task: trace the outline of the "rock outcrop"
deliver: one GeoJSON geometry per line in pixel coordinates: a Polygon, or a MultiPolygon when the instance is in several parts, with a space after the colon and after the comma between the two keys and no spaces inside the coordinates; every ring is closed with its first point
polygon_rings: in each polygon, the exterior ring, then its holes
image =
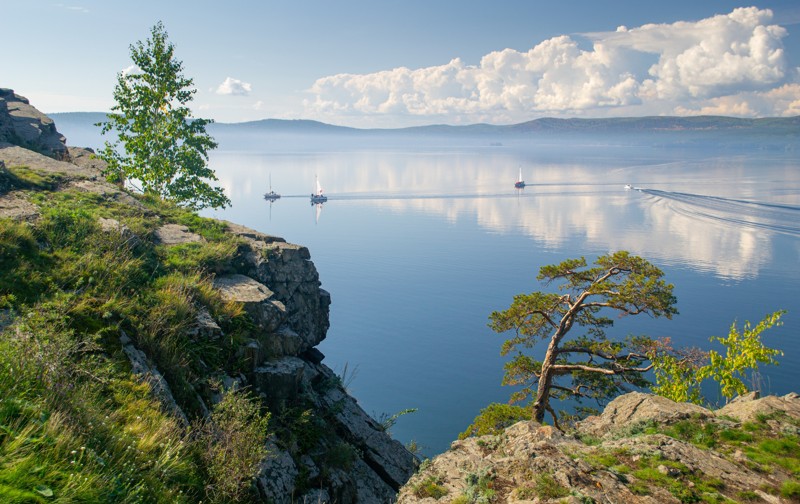
{"type": "Polygon", "coordinates": [[[796,394],[758,399],[755,395],[746,396],[716,411],[689,404],[679,404],[662,397],[632,392],[610,402],[602,414],[579,423],[573,433],[565,434],[552,427],[528,421],[519,422],[497,436],[486,436],[454,442],[449,451],[435,458],[410,480],[400,492],[398,503],[498,502],[519,503],[567,502],[572,503],[596,502],[653,503],[758,501],[776,503],[797,502],[800,487],[797,470],[800,463],[800,397],[796,394]]]}
{"type": "MultiPolygon", "coordinates": [[[[324,357],[315,347],[325,338],[329,324],[330,295],[322,286],[308,249],[233,223],[224,223],[233,243],[239,243],[231,259],[218,270],[212,284],[225,301],[240,303],[252,324],[237,337],[245,340],[236,350],[234,371],[205,367],[206,376],[180,391],[192,401],[190,407],[177,401],[167,377],[156,366],[157,359],[124,333],[118,341],[134,375],[147,384],[164,409],[186,427],[194,415],[207,416],[221,396],[206,386],[211,382],[219,383],[226,389],[248,388],[258,395],[272,416],[275,433],[269,444],[269,456],[262,462],[256,488],[263,501],[277,504],[302,502],[371,503],[393,502],[400,487],[410,478],[417,466],[417,460],[402,444],[395,440],[348,395],[336,374],[322,363],[324,357]]],[[[89,192],[114,205],[129,205],[137,216],[160,224],[151,232],[139,237],[119,218],[98,217],[99,232],[120,234],[129,245],[156,253],[178,247],[203,247],[208,241],[182,224],[161,221],[161,217],[146,209],[134,196],[102,179],[103,162],[86,149],[67,148],[52,121],[11,90],[0,89],[0,188],[0,217],[37,223],[40,210],[31,194],[38,190],[89,192]],[[27,182],[21,182],[15,174],[28,174],[27,182]]],[[[200,308],[185,337],[212,346],[227,337],[206,308],[200,308]]]]}
{"type": "Polygon", "coordinates": [[[68,161],[70,157],[65,137],[58,132],[53,121],[30,104],[27,98],[16,94],[10,89],[0,88],[0,143],[17,145],[43,154],[58,160],[68,161]]]}

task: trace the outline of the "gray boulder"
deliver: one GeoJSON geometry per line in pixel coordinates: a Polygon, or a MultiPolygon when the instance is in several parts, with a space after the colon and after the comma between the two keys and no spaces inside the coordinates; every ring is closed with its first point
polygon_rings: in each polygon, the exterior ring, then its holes
{"type": "Polygon", "coordinates": [[[159,244],[168,245],[176,245],[180,244],[205,241],[200,235],[190,232],[187,226],[176,224],[167,224],[157,229],[154,234],[155,242],[159,244]]]}
{"type": "MultiPolygon", "coordinates": [[[[349,395],[340,387],[332,387],[320,394],[320,401],[326,410],[336,412],[333,417],[334,427],[341,437],[360,451],[363,459],[388,486],[396,492],[411,477],[416,466],[416,458],[400,442],[389,437],[384,428],[361,408],[355,399],[349,395]]],[[[323,365],[314,366],[314,369],[329,382],[334,381],[336,377],[332,370],[323,365]]]]}
{"type": "Polygon", "coordinates": [[[16,94],[10,89],[0,88],[0,141],[24,147],[61,161],[67,161],[71,158],[66,145],[66,138],[58,132],[53,121],[30,104],[27,98],[16,94]]]}
{"type": "Polygon", "coordinates": [[[700,406],[689,403],[676,403],[664,397],[637,392],[633,392],[618,397],[609,403],[601,415],[589,417],[579,424],[578,428],[582,433],[600,437],[613,435],[637,424],[648,422],[665,425],[673,423],[678,420],[693,417],[707,418],[713,416],[712,412],[700,406]]]}
{"type": "Polygon", "coordinates": [[[302,359],[290,356],[266,362],[254,370],[253,384],[258,391],[265,396],[265,400],[271,411],[279,411],[284,408],[287,403],[297,397],[303,381],[305,363],[302,359]]]}
{"type": "Polygon", "coordinates": [[[286,309],[287,325],[309,343],[308,348],[315,346],[324,340],[329,326],[329,309],[331,302],[330,294],[320,287],[319,274],[310,259],[308,248],[284,242],[282,238],[272,237],[241,226],[228,224],[229,231],[241,237],[243,241],[235,261],[237,271],[269,286],[277,299],[283,303],[286,309]]]}
{"type": "Polygon", "coordinates": [[[39,216],[39,208],[35,204],[31,203],[23,193],[18,191],[13,191],[4,194],[0,193],[0,218],[8,218],[19,221],[35,221],[39,216]]]}
{"type": "Polygon", "coordinates": [[[777,413],[783,413],[791,417],[800,418],[800,395],[793,392],[783,396],[768,396],[760,399],[756,391],[743,396],[739,396],[719,410],[715,411],[716,416],[725,416],[734,418],[742,422],[750,422],[754,421],[761,415],[767,416],[777,413]]]}
{"type": "Polygon", "coordinates": [[[120,340],[123,350],[131,364],[131,371],[133,375],[138,377],[140,380],[149,384],[153,395],[158,399],[162,406],[163,410],[170,414],[180,422],[184,427],[189,425],[188,419],[180,407],[175,400],[167,381],[154,365],[152,365],[145,353],[135,347],[132,341],[125,333],[121,331],[120,340]]]}
{"type": "Polygon", "coordinates": [[[267,445],[268,455],[261,463],[260,469],[255,481],[256,487],[261,495],[266,501],[276,504],[292,504],[298,501],[294,500],[295,482],[299,474],[299,470],[291,456],[287,451],[280,449],[274,441],[269,441],[267,445]]]}
{"type": "Polygon", "coordinates": [[[217,276],[213,281],[214,288],[218,290],[225,300],[243,303],[245,310],[251,317],[258,328],[267,333],[273,333],[281,326],[285,319],[285,305],[275,298],[274,293],[263,284],[249,277],[238,274],[217,276]]]}

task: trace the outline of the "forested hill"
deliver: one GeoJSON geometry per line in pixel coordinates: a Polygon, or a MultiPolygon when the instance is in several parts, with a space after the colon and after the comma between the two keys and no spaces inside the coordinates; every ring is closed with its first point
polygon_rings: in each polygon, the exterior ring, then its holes
{"type": "MultiPolygon", "coordinates": [[[[237,123],[214,123],[208,128],[212,134],[225,136],[239,134],[291,134],[363,137],[388,137],[433,136],[483,138],[494,141],[580,136],[597,136],[652,143],[709,141],[723,144],[740,145],[743,139],[749,143],[757,142],[772,146],[796,146],[800,144],[800,116],[749,119],[720,116],[677,117],[673,116],[652,116],[644,117],[602,118],[594,119],[572,118],[566,119],[542,118],[516,124],[506,125],[477,124],[456,126],[450,125],[433,125],[402,128],[378,129],[363,129],[338,126],[310,120],[293,120],[271,119],[237,123]]],[[[104,112],[75,112],[50,114],[69,139],[71,132],[91,133],[99,137],[99,128],[93,125],[104,120],[104,112]]]]}

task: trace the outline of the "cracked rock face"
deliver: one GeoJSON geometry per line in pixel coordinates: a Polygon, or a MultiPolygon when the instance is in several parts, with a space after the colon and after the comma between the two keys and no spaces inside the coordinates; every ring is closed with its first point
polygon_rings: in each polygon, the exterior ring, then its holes
{"type": "Polygon", "coordinates": [[[663,397],[637,392],[633,392],[616,398],[609,403],[601,415],[589,417],[580,424],[581,432],[599,437],[611,435],[615,432],[629,427],[634,424],[649,421],[661,424],[672,423],[676,421],[694,416],[704,417],[714,416],[712,412],[698,405],[687,403],[676,403],[663,397]]]}
{"type": "Polygon", "coordinates": [[[10,89],[0,88],[0,141],[22,146],[58,160],[68,161],[70,157],[66,144],[66,138],[58,132],[53,121],[30,104],[27,98],[16,94],[10,89]]]}
{"type": "MultiPolygon", "coordinates": [[[[324,356],[314,347],[324,339],[329,325],[330,294],[323,289],[308,249],[233,223],[226,223],[229,232],[242,240],[234,258],[219,269],[213,285],[224,299],[242,303],[253,324],[247,323],[230,368],[214,368],[201,359],[198,363],[198,379],[182,392],[195,395],[191,405],[201,417],[210,415],[210,407],[221,399],[219,391],[208,387],[209,382],[222,383],[224,390],[252,389],[277,419],[288,410],[300,408],[314,419],[313,428],[322,430],[302,447],[290,432],[285,438],[273,438],[255,485],[263,502],[285,503],[306,502],[366,503],[394,502],[397,490],[418,466],[416,458],[361,409],[356,400],[348,395],[334,373],[322,363],[324,356]]],[[[27,191],[16,190],[15,178],[5,167],[26,166],[36,172],[54,175],[54,191],[89,192],[100,195],[103,201],[135,207],[147,217],[159,218],[122,188],[101,179],[105,164],[89,149],[65,148],[51,121],[10,90],[0,89],[0,215],[20,220],[38,220],[40,209],[29,201],[27,191]]],[[[168,379],[158,371],[153,358],[123,333],[119,341],[135,375],[149,384],[156,400],[185,427],[189,421],[172,393],[168,379]]],[[[120,236],[129,246],[203,244],[206,240],[183,225],[165,224],[150,235],[136,236],[126,224],[124,217],[108,218],[97,218],[100,232],[120,236]]],[[[209,310],[198,305],[198,312],[184,336],[209,347],[227,337],[209,310]]],[[[0,309],[0,328],[8,324],[13,313],[0,309]]]]}
{"type": "Polygon", "coordinates": [[[247,276],[238,274],[215,277],[214,282],[214,287],[219,290],[225,300],[239,302],[243,304],[246,311],[252,318],[258,328],[267,333],[274,333],[282,324],[286,317],[286,309],[282,302],[276,299],[273,292],[263,284],[247,276]]]}
{"type": "Polygon", "coordinates": [[[473,437],[454,442],[448,451],[436,457],[401,489],[397,502],[401,504],[435,502],[419,488],[432,481],[443,496],[435,501],[444,504],[469,496],[479,496],[478,480],[488,481],[493,493],[491,502],[526,503],[562,502],[669,503],[692,502],[732,502],[747,494],[762,502],[791,502],[779,495],[782,483],[796,480],[791,471],[773,463],[768,470],[751,455],[752,446],[735,451],[738,441],[727,443],[720,436],[712,449],[696,440],[692,433],[741,432],[744,440],[749,435],[743,424],[746,418],[768,418],[753,428],[772,439],[782,440],[788,431],[800,434],[800,396],[796,394],[758,399],[754,396],[745,396],[716,411],[643,393],[631,393],[619,397],[607,405],[603,413],[579,423],[574,432],[564,434],[551,427],[528,421],[519,422],[496,436],[473,437]]]}
{"type": "Polygon", "coordinates": [[[187,226],[176,224],[167,224],[157,229],[154,234],[156,243],[167,245],[177,245],[186,243],[201,242],[205,240],[200,235],[190,232],[187,226]]]}

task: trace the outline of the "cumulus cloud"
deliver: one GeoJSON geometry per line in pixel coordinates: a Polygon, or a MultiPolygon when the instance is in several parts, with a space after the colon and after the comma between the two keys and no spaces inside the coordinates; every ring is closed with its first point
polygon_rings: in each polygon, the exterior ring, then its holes
{"type": "Polygon", "coordinates": [[[122,75],[125,76],[135,74],[142,74],[141,70],[137,65],[133,64],[121,70],[122,75]]]}
{"type": "Polygon", "coordinates": [[[766,108],[764,103],[756,107],[756,101],[791,104],[792,100],[778,96],[789,75],[782,40],[786,33],[784,28],[771,23],[772,11],[749,7],[697,21],[666,24],[649,24],[633,28],[620,26],[616,31],[584,34],[592,48],[585,49],[571,36],[560,36],[543,41],[526,52],[506,49],[485,55],[478,65],[467,65],[457,57],[445,65],[416,69],[400,68],[369,74],[338,74],[318,79],[310,89],[313,98],[305,102],[311,111],[321,114],[385,114],[501,121],[523,120],[546,114],[563,115],[603,115],[614,111],[632,113],[675,113],[680,110],[692,111],[710,107],[726,108],[737,115],[753,115],[766,108]],[[740,100],[737,107],[734,97],[746,92],[750,98],[746,105],[740,100]]]}
{"type": "Polygon", "coordinates": [[[231,77],[227,77],[224,82],[220,84],[216,90],[216,93],[222,95],[229,95],[248,96],[251,90],[251,84],[231,77]]]}

